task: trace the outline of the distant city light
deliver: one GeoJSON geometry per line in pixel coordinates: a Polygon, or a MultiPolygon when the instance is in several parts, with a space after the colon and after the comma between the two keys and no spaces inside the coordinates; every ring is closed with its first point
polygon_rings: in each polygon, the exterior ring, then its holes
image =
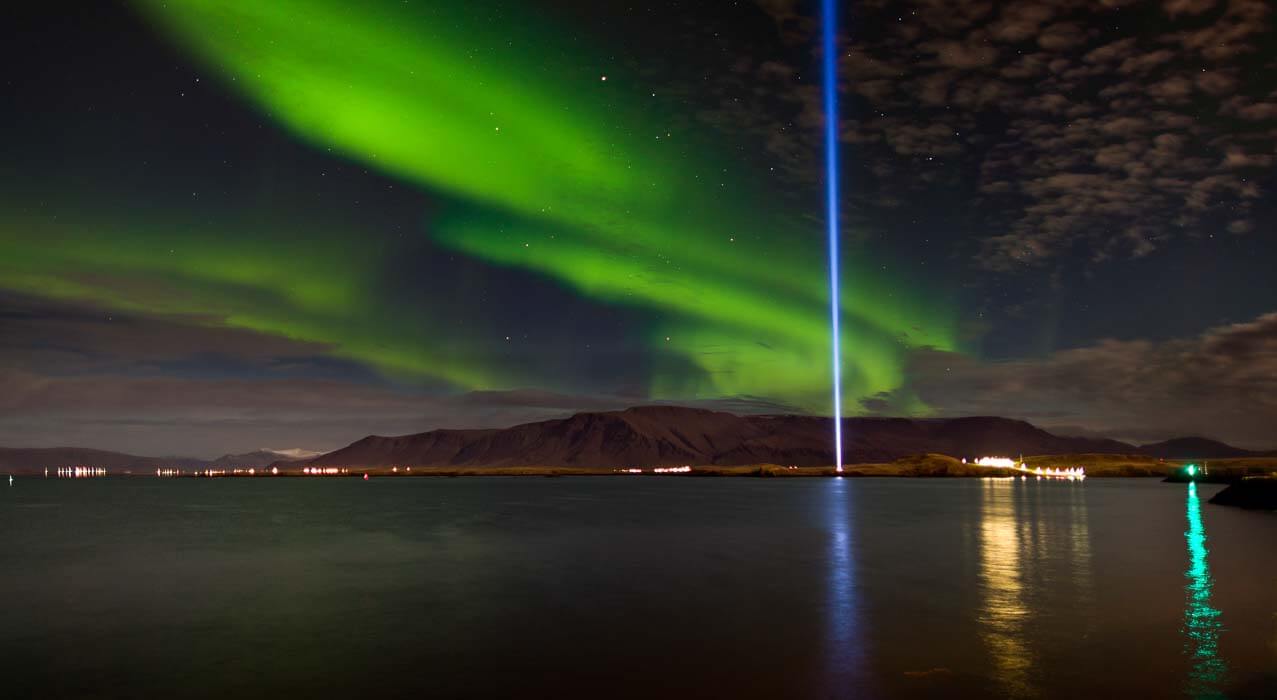
{"type": "Polygon", "coordinates": [[[1031,468],[1022,461],[1004,457],[982,457],[970,462],[975,465],[992,468],[1012,469],[1022,472],[1026,475],[1031,474],[1039,478],[1046,478],[1074,480],[1085,480],[1085,470],[1081,467],[1041,467],[1031,468]]]}
{"type": "Polygon", "coordinates": [[[317,467],[306,467],[302,469],[303,474],[313,476],[324,476],[341,475],[349,473],[348,468],[332,467],[327,467],[323,468],[317,467]]]}
{"type": "Polygon", "coordinates": [[[81,466],[65,467],[56,469],[54,473],[56,478],[93,478],[104,477],[108,475],[106,468],[100,468],[81,466]]]}
{"type": "Polygon", "coordinates": [[[614,470],[616,473],[631,474],[643,474],[649,472],[653,474],[667,474],[690,473],[693,468],[689,465],[675,467],[657,467],[647,470],[640,468],[626,468],[614,470]]]}

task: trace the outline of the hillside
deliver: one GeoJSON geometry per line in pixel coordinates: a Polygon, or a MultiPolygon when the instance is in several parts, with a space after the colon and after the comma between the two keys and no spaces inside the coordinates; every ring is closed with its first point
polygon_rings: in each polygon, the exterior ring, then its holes
{"type": "MultiPolygon", "coordinates": [[[[566,418],[486,430],[439,430],[397,437],[370,436],[304,463],[313,466],[517,467],[522,466],[615,468],[628,466],[769,464],[811,466],[831,464],[834,459],[830,443],[833,425],[830,418],[791,415],[741,416],[707,410],[666,406],[648,406],[616,411],[579,414],[566,418]]],[[[960,456],[1078,453],[1125,454],[1140,452],[1135,446],[1111,440],[1057,436],[1022,421],[993,417],[948,419],[854,418],[844,420],[844,461],[848,464],[888,463],[911,455],[930,453],[960,456]]]]}
{"type": "Polygon", "coordinates": [[[192,458],[170,457],[147,457],[93,449],[60,447],[62,448],[0,448],[0,470],[16,473],[34,473],[49,469],[71,466],[82,466],[104,468],[112,472],[134,471],[139,472],[149,472],[161,467],[178,467],[186,469],[202,468],[207,462],[192,458]]]}
{"type": "Polygon", "coordinates": [[[274,463],[289,462],[311,459],[322,453],[309,452],[302,450],[276,450],[264,449],[240,454],[226,454],[210,462],[207,466],[214,468],[266,467],[274,463]]]}
{"type": "Polygon", "coordinates": [[[1140,446],[1140,452],[1147,455],[1167,459],[1192,459],[1231,458],[1260,456],[1260,453],[1234,447],[1218,441],[1200,437],[1185,437],[1140,446]]]}
{"type": "MultiPolygon", "coordinates": [[[[37,473],[44,469],[71,466],[103,467],[113,472],[146,473],[165,466],[191,469],[277,466],[290,471],[305,466],[475,468],[483,469],[544,468],[603,469],[685,465],[730,467],[747,465],[832,466],[832,419],[798,415],[739,415],[677,406],[641,406],[618,411],[578,413],[567,418],[529,423],[502,429],[438,430],[394,437],[368,436],[336,451],[312,457],[300,450],[268,450],[226,455],[211,462],[192,458],[148,457],[84,448],[0,448],[0,472],[37,473]]],[[[1055,435],[1023,421],[996,417],[968,417],[947,419],[851,418],[843,420],[844,464],[883,465],[924,454],[947,455],[955,458],[984,456],[1081,455],[1090,461],[1118,459],[1122,465],[1108,465],[1113,473],[1161,472],[1156,460],[1248,458],[1259,454],[1202,438],[1183,438],[1138,447],[1114,440],[1055,435]]]]}

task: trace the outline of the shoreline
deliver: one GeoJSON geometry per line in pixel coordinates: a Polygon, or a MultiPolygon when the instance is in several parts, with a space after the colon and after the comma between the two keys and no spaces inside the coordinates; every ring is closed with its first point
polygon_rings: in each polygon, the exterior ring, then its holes
{"type": "MultiPolygon", "coordinates": [[[[911,478],[1067,478],[1048,475],[1040,476],[1009,468],[980,466],[944,455],[927,454],[881,463],[848,464],[840,475],[831,465],[807,466],[764,464],[723,466],[719,465],[671,465],[619,468],[536,466],[451,467],[447,466],[335,466],[283,465],[213,469],[167,469],[155,471],[123,470],[83,478],[332,478],[479,477],[666,477],[699,478],[911,478]],[[306,473],[305,469],[315,469],[319,473],[306,473]]],[[[1027,457],[1023,460],[1029,469],[1083,469],[1086,478],[1154,478],[1172,481],[1188,481],[1181,476],[1185,466],[1199,461],[1166,460],[1118,455],[1056,455],[1027,457]]],[[[1240,458],[1225,460],[1208,460],[1210,473],[1193,480],[1226,483],[1252,476],[1269,476],[1277,473],[1277,458],[1240,458]]],[[[16,476],[27,478],[76,478],[55,476],[51,468],[47,477],[42,470],[24,469],[11,472],[16,476]]]]}

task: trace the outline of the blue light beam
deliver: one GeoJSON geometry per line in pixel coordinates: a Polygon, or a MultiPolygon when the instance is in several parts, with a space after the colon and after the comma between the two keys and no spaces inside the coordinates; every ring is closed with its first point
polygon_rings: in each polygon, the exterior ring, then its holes
{"type": "Polygon", "coordinates": [[[839,317],[839,257],[838,152],[839,122],[837,92],[836,0],[822,0],[823,40],[823,96],[825,123],[825,145],[830,293],[833,411],[835,440],[836,471],[842,473],[841,374],[839,317]]]}

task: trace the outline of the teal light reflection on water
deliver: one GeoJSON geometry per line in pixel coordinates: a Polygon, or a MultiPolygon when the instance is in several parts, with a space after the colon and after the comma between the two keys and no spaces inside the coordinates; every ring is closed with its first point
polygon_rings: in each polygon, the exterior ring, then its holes
{"type": "Polygon", "coordinates": [[[1189,482],[1187,491],[1186,512],[1188,528],[1184,533],[1189,556],[1189,566],[1185,573],[1187,584],[1186,607],[1183,628],[1185,651],[1191,663],[1186,691],[1190,697],[1199,698],[1223,697],[1221,686],[1227,671],[1225,663],[1218,655],[1218,642],[1222,627],[1219,610],[1210,604],[1214,583],[1209,567],[1207,541],[1196,482],[1189,482]]]}

